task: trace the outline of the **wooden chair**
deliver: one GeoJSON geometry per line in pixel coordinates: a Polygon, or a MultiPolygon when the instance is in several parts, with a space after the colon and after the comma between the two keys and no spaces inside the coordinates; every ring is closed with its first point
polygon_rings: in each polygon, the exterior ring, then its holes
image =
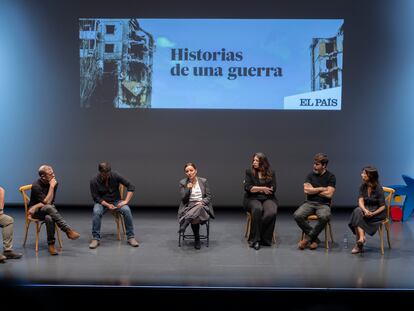
{"type": "MultiPolygon", "coordinates": [[[[246,218],[245,233],[245,238],[248,238],[250,234],[252,218],[251,220],[251,214],[250,212],[246,212],[247,220],[246,218]]],[[[276,236],[274,232],[273,231],[272,242],[274,245],[276,242],[276,236]]]]}
{"type": "MultiPolygon", "coordinates": [[[[127,239],[126,238],[126,229],[124,219],[122,215],[119,211],[115,210],[110,210],[110,211],[113,216],[117,226],[117,232],[118,240],[120,240],[123,238],[127,239]],[[123,232],[121,239],[121,227],[123,232]]],[[[125,192],[125,185],[124,187],[121,183],[119,186],[120,196],[121,194],[121,200],[125,199],[124,198],[125,192]]]]}
{"type": "Polygon", "coordinates": [[[387,187],[383,187],[383,189],[385,197],[386,208],[387,210],[386,217],[385,219],[381,221],[378,232],[380,236],[380,242],[381,254],[384,255],[384,230],[383,228],[385,227],[387,234],[387,239],[389,248],[391,249],[390,234],[390,210],[391,200],[395,192],[395,190],[391,188],[387,187]]]}
{"type": "MultiPolygon", "coordinates": [[[[331,244],[333,244],[333,240],[332,227],[330,221],[328,221],[325,227],[325,247],[328,251],[329,247],[328,230],[330,235],[331,244]]],[[[307,217],[307,221],[316,221],[318,220],[318,216],[316,214],[312,214],[307,217]]],[[[303,241],[305,234],[302,230],[301,239],[303,241]]]]}
{"type": "MultiPolygon", "coordinates": [[[[36,224],[35,247],[36,253],[38,253],[39,240],[42,226],[45,222],[44,220],[36,219],[31,217],[28,212],[29,208],[28,204],[29,204],[30,199],[28,193],[30,191],[31,191],[32,186],[31,184],[20,187],[19,190],[23,197],[24,204],[25,208],[25,234],[24,238],[23,247],[25,247],[27,239],[27,236],[30,225],[32,222],[36,224]]],[[[58,238],[59,246],[62,250],[62,242],[60,232],[60,230],[56,224],[56,231],[58,238]]]]}

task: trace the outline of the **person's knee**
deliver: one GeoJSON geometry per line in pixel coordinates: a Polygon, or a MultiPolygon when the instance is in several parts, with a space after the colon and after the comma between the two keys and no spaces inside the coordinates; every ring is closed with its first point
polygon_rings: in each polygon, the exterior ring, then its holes
{"type": "Polygon", "coordinates": [[[263,209],[263,207],[261,203],[259,202],[252,202],[248,204],[249,209],[252,214],[261,213],[262,213],[263,209]]]}
{"type": "Polygon", "coordinates": [[[330,219],[331,214],[329,213],[324,213],[320,215],[317,217],[321,220],[320,221],[324,222],[328,222],[330,219]]]}
{"type": "Polygon", "coordinates": [[[50,215],[46,215],[45,218],[45,222],[48,223],[52,223],[53,221],[52,217],[50,215]]]}
{"type": "Polygon", "coordinates": [[[132,213],[129,206],[127,205],[123,205],[125,206],[122,206],[119,210],[120,213],[125,216],[132,215],[132,213]]]}
{"type": "Polygon", "coordinates": [[[98,217],[102,217],[104,209],[102,205],[99,204],[95,204],[93,210],[93,215],[98,217]]]}
{"type": "Polygon", "coordinates": [[[306,216],[302,213],[300,209],[298,209],[294,212],[293,216],[295,220],[295,221],[299,221],[307,219],[306,218],[306,216]]]}
{"type": "Polygon", "coordinates": [[[55,207],[52,205],[48,204],[44,206],[43,206],[42,210],[47,213],[49,214],[56,213],[57,211],[55,207]]]}
{"type": "Polygon", "coordinates": [[[4,227],[11,225],[14,223],[14,219],[10,216],[6,215],[3,215],[3,217],[2,222],[4,227]]]}

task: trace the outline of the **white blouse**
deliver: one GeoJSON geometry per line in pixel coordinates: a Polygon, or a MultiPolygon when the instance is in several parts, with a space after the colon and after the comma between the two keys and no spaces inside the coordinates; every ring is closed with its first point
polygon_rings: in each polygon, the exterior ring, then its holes
{"type": "Polygon", "coordinates": [[[192,188],[191,194],[189,200],[191,202],[198,202],[202,200],[202,193],[199,184],[199,182],[197,182],[192,188]]]}

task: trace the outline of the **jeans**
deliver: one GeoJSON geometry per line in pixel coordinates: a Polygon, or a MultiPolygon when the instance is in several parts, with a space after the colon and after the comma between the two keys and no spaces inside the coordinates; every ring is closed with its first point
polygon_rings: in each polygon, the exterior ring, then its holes
{"type": "Polygon", "coordinates": [[[57,210],[54,205],[45,205],[39,209],[34,213],[33,218],[44,220],[45,222],[47,233],[47,243],[50,245],[55,243],[55,223],[63,232],[67,232],[70,228],[64,220],[57,210]]]}
{"type": "MultiPolygon", "coordinates": [[[[93,239],[100,241],[101,237],[100,233],[101,227],[102,217],[109,209],[98,203],[96,203],[93,208],[92,232],[93,239]]],[[[122,215],[125,223],[127,239],[134,238],[134,229],[132,215],[129,205],[125,205],[120,208],[115,210],[122,215]]],[[[114,202],[113,205],[117,205],[118,202],[114,202]]]]}
{"type": "Polygon", "coordinates": [[[306,202],[300,206],[294,213],[294,218],[298,225],[302,230],[309,238],[310,242],[316,241],[320,233],[325,227],[330,218],[331,213],[330,208],[328,205],[319,204],[315,203],[310,203],[306,202]],[[316,214],[318,216],[318,220],[314,228],[312,228],[307,220],[307,217],[312,214],[316,214]]]}

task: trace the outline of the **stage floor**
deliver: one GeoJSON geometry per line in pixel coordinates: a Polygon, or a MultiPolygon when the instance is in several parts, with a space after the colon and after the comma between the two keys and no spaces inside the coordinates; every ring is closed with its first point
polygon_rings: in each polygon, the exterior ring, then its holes
{"type": "MultiPolygon", "coordinates": [[[[106,214],[103,219],[101,244],[95,251],[88,248],[91,236],[91,207],[73,210],[65,208],[61,212],[68,223],[81,233],[80,239],[71,242],[63,233],[63,250],[59,256],[50,256],[47,251],[46,232],[43,227],[39,252],[35,254],[34,235],[34,224],[31,228],[26,247],[22,249],[24,221],[24,212],[16,207],[8,207],[5,212],[15,218],[14,249],[24,253],[22,260],[10,260],[0,266],[0,279],[13,279],[21,284],[88,285],[115,285],[153,287],[177,287],[275,289],[291,288],[336,289],[340,288],[363,289],[414,289],[414,236],[414,217],[403,223],[391,223],[392,250],[386,245],[384,256],[380,254],[378,233],[375,237],[368,237],[365,252],[361,255],[354,255],[350,253],[354,243],[354,237],[348,228],[347,223],[351,210],[347,209],[334,210],[332,220],[334,242],[330,250],[326,251],[323,243],[316,251],[296,249],[301,232],[292,218],[293,209],[280,208],[276,223],[277,244],[271,247],[262,247],[258,252],[249,247],[244,237],[245,215],[242,210],[216,209],[216,219],[211,221],[210,244],[208,248],[203,242],[201,250],[195,250],[192,241],[186,241],[182,247],[178,247],[176,211],[134,208],[133,212],[136,238],[140,243],[139,248],[132,248],[124,241],[117,241],[115,222],[110,214],[106,214]],[[348,244],[344,243],[344,234],[348,236],[348,244]]],[[[319,237],[324,240],[324,233],[319,237]]]]}

